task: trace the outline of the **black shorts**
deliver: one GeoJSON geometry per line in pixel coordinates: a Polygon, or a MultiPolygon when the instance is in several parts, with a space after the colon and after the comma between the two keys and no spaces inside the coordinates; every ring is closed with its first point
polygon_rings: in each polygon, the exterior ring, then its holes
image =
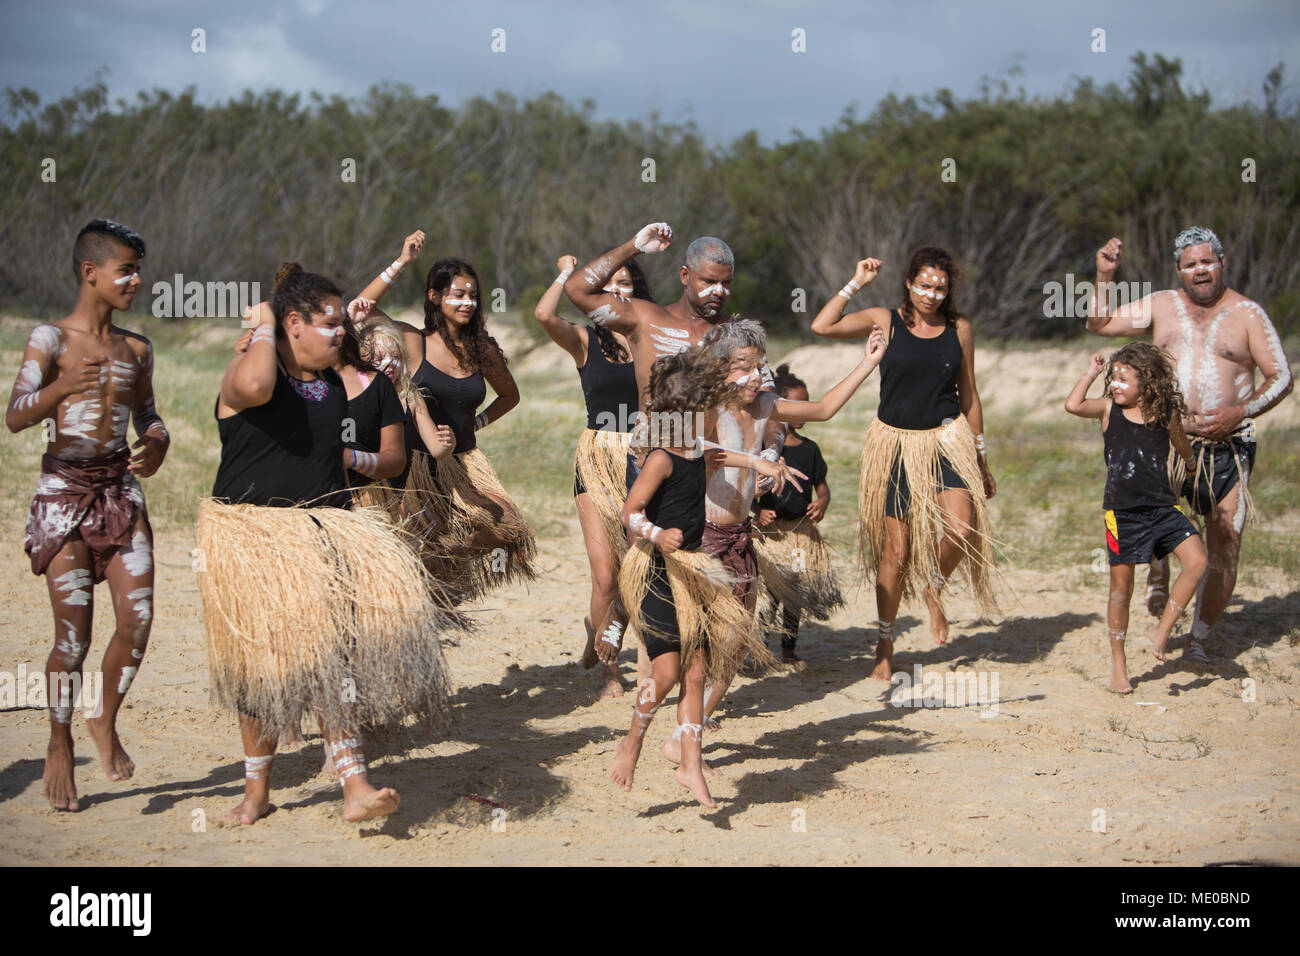
{"type": "Polygon", "coordinates": [[[575,498],[579,495],[587,492],[587,490],[581,479],[578,469],[575,464],[573,492],[575,498]]]}
{"type": "MultiPolygon", "coordinates": [[[[910,508],[910,488],[901,455],[895,459],[885,503],[885,516],[895,518],[906,517],[910,508]]],[[[965,489],[969,490],[946,457],[940,456],[940,473],[937,477],[937,491],[952,489],[965,489]]]]}
{"type": "Polygon", "coordinates": [[[651,660],[665,653],[680,653],[681,649],[677,618],[664,558],[659,549],[653,548],[649,586],[641,607],[641,613],[644,624],[641,635],[641,639],[651,660]]]}
{"type": "Polygon", "coordinates": [[[1110,566],[1143,564],[1162,559],[1172,552],[1187,538],[1198,533],[1189,518],[1174,505],[1107,510],[1105,516],[1107,550],[1110,566]]]}
{"type": "Polygon", "coordinates": [[[627,461],[625,475],[626,489],[629,493],[641,470],[640,464],[638,464],[636,456],[629,452],[627,455],[627,461]]]}
{"type": "Polygon", "coordinates": [[[1216,442],[1190,436],[1197,467],[1196,472],[1188,475],[1180,492],[1198,515],[1208,515],[1221,500],[1242,480],[1248,484],[1256,453],[1255,429],[1253,421],[1237,430],[1224,441],[1216,442]],[[1206,475],[1199,474],[1203,468],[1206,475]]]}

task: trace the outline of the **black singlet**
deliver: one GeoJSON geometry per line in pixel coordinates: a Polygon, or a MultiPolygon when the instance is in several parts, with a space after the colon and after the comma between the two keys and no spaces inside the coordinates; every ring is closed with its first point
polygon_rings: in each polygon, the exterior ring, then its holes
{"type": "Polygon", "coordinates": [[[827,466],[816,442],[801,435],[802,441],[796,445],[786,443],[781,453],[787,465],[809,476],[807,480],[800,480],[804,490],[798,491],[790,481],[786,483],[779,497],[768,492],[759,498],[759,508],[774,510],[780,519],[791,519],[803,517],[818,485],[827,477],[827,466]]]}
{"type": "Polygon", "coordinates": [[[585,363],[577,369],[582,385],[587,413],[587,428],[615,432],[629,431],[634,422],[639,406],[634,362],[614,363],[603,354],[596,332],[587,328],[587,357],[585,363]]]}
{"type": "MultiPolygon", "coordinates": [[[[390,425],[404,423],[406,416],[399,397],[388,376],[381,372],[374,372],[374,377],[365,389],[347,402],[347,418],[351,420],[353,440],[345,443],[345,447],[359,451],[378,453],[380,449],[382,428],[390,425]]],[[[350,485],[357,487],[370,483],[373,479],[349,469],[347,473],[350,485]]]]}
{"type": "MultiPolygon", "coordinates": [[[[278,368],[272,398],[264,405],[248,408],[217,422],[221,444],[221,457],[212,493],[213,497],[235,503],[283,507],[309,503],[313,506],[351,507],[343,466],[342,422],[347,413],[346,392],[336,372],[327,368],[318,373],[326,391],[320,401],[309,401],[292,386],[286,373],[278,368]]],[[[306,382],[303,387],[312,388],[315,382],[306,382]]]]}
{"type": "Polygon", "coordinates": [[[919,430],[939,427],[947,420],[955,419],[960,413],[957,382],[962,360],[962,348],[954,326],[948,326],[934,339],[920,338],[911,332],[897,310],[891,310],[891,327],[889,343],[880,364],[880,399],[878,414],[880,421],[895,428],[919,430]]]}
{"type": "MultiPolygon", "coordinates": [[[[462,377],[452,376],[434,367],[422,353],[421,362],[411,380],[425,398],[433,423],[450,426],[456,438],[454,453],[459,454],[476,449],[474,422],[479,407],[486,398],[486,383],[481,371],[462,377]]],[[[421,441],[417,449],[427,452],[421,441]]],[[[422,333],[422,350],[425,341],[422,333]]]]}
{"type": "Polygon", "coordinates": [[[645,514],[650,521],[661,528],[677,528],[683,533],[680,550],[693,551],[699,547],[705,523],[706,470],[704,456],[688,460],[663,449],[654,449],[646,459],[647,465],[651,456],[658,454],[668,455],[673,470],[663,481],[647,503],[645,514]]]}
{"type": "Polygon", "coordinates": [[[1126,418],[1120,406],[1112,404],[1106,430],[1103,435],[1107,475],[1103,506],[1107,510],[1176,505],[1177,499],[1170,485],[1167,468],[1170,443],[1167,429],[1160,426],[1149,428],[1144,424],[1134,423],[1126,418]]]}

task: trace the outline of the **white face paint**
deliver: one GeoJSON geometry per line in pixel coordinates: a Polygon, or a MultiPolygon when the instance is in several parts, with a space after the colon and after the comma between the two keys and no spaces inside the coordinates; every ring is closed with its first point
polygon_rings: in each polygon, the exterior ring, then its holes
{"type": "Polygon", "coordinates": [[[323,326],[311,326],[315,331],[324,338],[333,339],[339,336],[343,331],[342,326],[335,326],[331,327],[323,326]]]}
{"type": "Polygon", "coordinates": [[[139,277],[138,271],[137,272],[114,280],[114,284],[120,286],[124,286],[128,284],[139,277]]]}
{"type": "Polygon", "coordinates": [[[323,310],[323,314],[328,317],[332,317],[335,313],[333,307],[329,305],[326,305],[323,310]]]}
{"type": "Polygon", "coordinates": [[[1180,274],[1189,275],[1193,274],[1202,269],[1208,272],[1212,273],[1216,271],[1221,267],[1221,263],[1217,262],[1204,265],[1197,263],[1181,267],[1177,270],[1180,274]]]}
{"type": "Polygon", "coordinates": [[[478,300],[474,297],[464,296],[462,297],[447,297],[444,301],[446,305],[453,309],[458,309],[464,307],[473,308],[477,306],[478,300]]]}
{"type": "Polygon", "coordinates": [[[720,296],[725,298],[729,295],[729,291],[720,283],[716,283],[705,288],[697,293],[697,297],[701,299],[707,298],[713,296],[720,296]]]}
{"type": "Polygon", "coordinates": [[[936,304],[943,301],[946,297],[946,292],[935,289],[926,290],[914,285],[910,287],[911,291],[919,297],[932,302],[936,304]]]}

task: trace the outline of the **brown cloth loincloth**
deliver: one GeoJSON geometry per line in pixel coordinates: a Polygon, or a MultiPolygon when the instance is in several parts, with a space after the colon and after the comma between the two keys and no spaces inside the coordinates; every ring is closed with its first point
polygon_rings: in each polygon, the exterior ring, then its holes
{"type": "Polygon", "coordinates": [[[88,459],[60,459],[47,454],[42,459],[42,471],[27,522],[24,549],[31,559],[33,574],[42,574],[67,541],[78,537],[85,542],[92,554],[94,583],[102,582],[108,562],[119,549],[130,545],[132,532],[138,512],[148,521],[143,494],[137,479],[127,469],[130,458],[128,449],[113,455],[88,459]]]}
{"type": "Polygon", "coordinates": [[[718,559],[722,565],[744,579],[733,585],[733,593],[748,610],[751,606],[749,599],[757,581],[758,567],[756,552],[753,546],[751,518],[742,522],[722,525],[706,520],[700,548],[705,553],[718,559]]]}

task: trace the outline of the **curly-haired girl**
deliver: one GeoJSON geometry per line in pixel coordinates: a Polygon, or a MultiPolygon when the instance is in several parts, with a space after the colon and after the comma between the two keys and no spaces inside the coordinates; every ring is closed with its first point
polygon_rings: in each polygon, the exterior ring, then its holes
{"type": "Polygon", "coordinates": [[[1183,568],[1171,588],[1167,607],[1150,635],[1151,653],[1163,662],[1165,646],[1179,616],[1194,594],[1207,565],[1205,548],[1192,522],[1178,509],[1176,489],[1182,484],[1178,460],[1190,464],[1193,453],[1181,424],[1185,407],[1172,366],[1161,349],[1140,341],[1124,346],[1106,362],[1099,353],[1092,356],[1088,370],[1066,399],[1065,410],[1079,417],[1101,419],[1107,472],[1103,503],[1110,570],[1110,585],[1107,618],[1112,658],[1111,690],[1122,693],[1132,692],[1124,652],[1135,566],[1174,553],[1183,568]],[[1105,370],[1105,397],[1085,398],[1091,383],[1105,370]]]}

